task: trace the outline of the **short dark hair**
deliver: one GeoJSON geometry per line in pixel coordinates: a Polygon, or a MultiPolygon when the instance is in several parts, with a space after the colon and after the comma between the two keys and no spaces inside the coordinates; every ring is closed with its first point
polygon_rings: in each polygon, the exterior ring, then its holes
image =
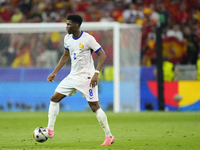
{"type": "Polygon", "coordinates": [[[81,25],[83,20],[81,16],[77,14],[70,14],[69,16],[68,14],[67,20],[71,20],[71,21],[79,24],[80,27],[81,25]]]}

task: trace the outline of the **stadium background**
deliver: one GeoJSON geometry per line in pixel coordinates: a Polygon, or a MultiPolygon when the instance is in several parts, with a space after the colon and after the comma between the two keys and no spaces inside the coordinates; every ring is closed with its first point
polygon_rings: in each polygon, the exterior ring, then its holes
{"type": "MultiPolygon", "coordinates": [[[[140,110],[158,110],[158,97],[155,72],[156,58],[156,53],[155,49],[156,39],[155,29],[158,23],[157,21],[160,17],[161,24],[164,28],[162,35],[163,41],[163,55],[168,57],[169,61],[173,63],[177,71],[173,81],[164,83],[164,95],[166,110],[180,110],[184,111],[193,110],[193,111],[200,110],[200,95],[198,91],[200,84],[196,77],[197,70],[196,65],[198,59],[200,38],[200,32],[199,28],[200,18],[200,2],[197,0],[183,0],[185,1],[173,0],[162,1],[156,0],[132,0],[106,1],[102,0],[98,1],[95,0],[73,1],[56,0],[52,1],[45,0],[41,1],[33,0],[2,0],[0,11],[0,23],[12,23],[65,22],[68,14],[73,13],[77,13],[81,15],[86,22],[104,22],[117,21],[121,23],[134,24],[142,25],[141,59],[140,78],[140,110]],[[183,97],[182,101],[178,103],[173,98],[175,94],[181,94],[183,97]]],[[[17,34],[0,34],[0,102],[0,110],[5,111],[38,110],[43,111],[47,110],[50,97],[59,81],[69,72],[69,62],[66,66],[66,68],[60,71],[55,83],[51,84],[46,83],[46,78],[56,64],[63,51],[63,45],[62,41],[64,34],[56,32],[33,36],[17,34]],[[49,60],[53,56],[52,61],[49,60]]],[[[106,39],[112,39],[112,34],[108,33],[105,34],[106,38],[102,38],[102,34],[98,32],[90,32],[103,47],[107,55],[104,71],[103,70],[100,85],[100,102],[103,108],[107,110],[112,110],[113,104],[113,75],[112,71],[113,59],[113,52],[112,41],[106,39]]],[[[86,101],[82,100],[80,93],[73,96],[71,100],[61,102],[61,110],[70,111],[82,111],[88,109],[86,101]],[[75,105],[78,100],[79,106],[75,105]]],[[[125,56],[121,58],[125,60],[129,57],[125,56]]],[[[124,39],[124,46],[126,44],[124,39]]]]}

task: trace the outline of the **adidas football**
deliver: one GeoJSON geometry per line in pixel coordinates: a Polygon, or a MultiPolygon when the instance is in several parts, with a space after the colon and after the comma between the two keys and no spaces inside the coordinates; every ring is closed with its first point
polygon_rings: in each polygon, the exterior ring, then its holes
{"type": "Polygon", "coordinates": [[[48,130],[46,128],[42,127],[37,127],[33,132],[33,136],[36,141],[39,142],[45,142],[48,138],[49,137],[48,130]]]}

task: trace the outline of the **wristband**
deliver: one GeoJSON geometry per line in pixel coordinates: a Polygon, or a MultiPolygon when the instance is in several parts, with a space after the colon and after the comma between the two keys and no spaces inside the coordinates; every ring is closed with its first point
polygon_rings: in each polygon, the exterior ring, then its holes
{"type": "Polygon", "coordinates": [[[94,72],[99,74],[99,71],[98,70],[94,70],[96,71],[94,72]]]}

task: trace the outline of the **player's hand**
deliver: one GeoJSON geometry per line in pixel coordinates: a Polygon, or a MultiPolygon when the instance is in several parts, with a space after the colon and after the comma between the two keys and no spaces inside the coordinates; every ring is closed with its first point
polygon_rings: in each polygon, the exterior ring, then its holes
{"type": "Polygon", "coordinates": [[[52,73],[47,77],[47,81],[50,82],[54,82],[54,78],[55,78],[57,74],[53,73],[52,73]]]}
{"type": "Polygon", "coordinates": [[[92,78],[90,83],[90,87],[92,87],[92,88],[96,86],[98,82],[98,73],[95,73],[92,78]]]}

